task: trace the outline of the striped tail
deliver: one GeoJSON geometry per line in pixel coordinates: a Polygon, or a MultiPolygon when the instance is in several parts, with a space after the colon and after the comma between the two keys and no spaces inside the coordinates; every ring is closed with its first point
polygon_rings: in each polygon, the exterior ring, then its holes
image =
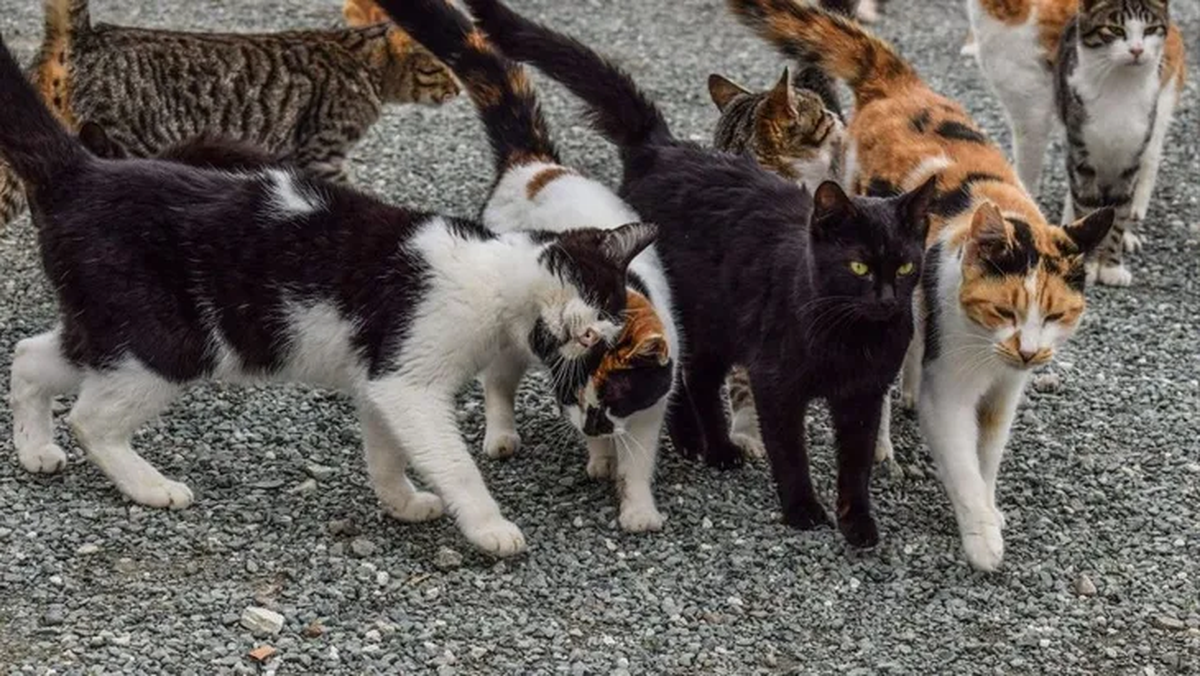
{"type": "Polygon", "coordinates": [[[64,38],[69,39],[74,36],[79,36],[90,32],[91,24],[88,0],[44,0],[44,27],[46,40],[64,38]]]}
{"type": "Polygon", "coordinates": [[[669,128],[659,109],[651,102],[626,73],[582,43],[520,16],[497,0],[465,0],[493,42],[509,57],[531,64],[565,86],[588,106],[594,124],[610,141],[624,148],[671,142],[672,138],[669,128]]]}
{"type": "Polygon", "coordinates": [[[818,66],[831,76],[845,81],[855,94],[856,104],[859,108],[874,100],[888,97],[920,80],[913,68],[899,56],[889,44],[874,36],[846,17],[804,4],[799,0],[727,0],[727,4],[740,21],[791,58],[818,66]]]}
{"type": "Polygon", "coordinates": [[[496,161],[498,172],[502,173],[509,167],[540,161],[559,163],[557,152],[551,140],[533,88],[523,68],[500,54],[467,17],[444,0],[382,0],[378,3],[405,31],[448,66],[462,82],[486,127],[496,161]]]}

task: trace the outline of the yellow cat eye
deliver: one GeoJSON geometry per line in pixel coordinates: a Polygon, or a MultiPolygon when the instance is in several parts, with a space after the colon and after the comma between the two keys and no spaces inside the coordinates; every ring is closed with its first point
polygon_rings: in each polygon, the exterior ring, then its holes
{"type": "Polygon", "coordinates": [[[1106,26],[1106,28],[1110,34],[1114,35],[1119,38],[1125,38],[1125,31],[1123,27],[1117,26],[1106,26]]]}
{"type": "Polygon", "coordinates": [[[901,276],[906,276],[910,274],[914,271],[915,266],[911,261],[900,266],[897,270],[897,274],[901,276]]]}
{"type": "Polygon", "coordinates": [[[862,276],[866,276],[870,271],[869,267],[864,263],[857,261],[851,261],[849,264],[850,269],[855,275],[862,276]]]}

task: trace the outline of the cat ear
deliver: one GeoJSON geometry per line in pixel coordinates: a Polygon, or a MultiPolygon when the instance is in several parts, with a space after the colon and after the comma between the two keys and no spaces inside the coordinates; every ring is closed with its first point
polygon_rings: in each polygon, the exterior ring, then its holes
{"type": "Polygon", "coordinates": [[[636,356],[656,359],[660,366],[665,365],[669,362],[670,358],[667,344],[664,336],[660,334],[651,334],[640,341],[636,346],[634,352],[636,356]]]}
{"type": "Polygon", "coordinates": [[[89,120],[82,123],[78,133],[79,140],[92,154],[98,157],[108,159],[122,159],[128,156],[123,147],[113,141],[102,126],[89,120]]]}
{"type": "Polygon", "coordinates": [[[838,183],[834,181],[823,181],[813,194],[813,211],[810,229],[815,237],[820,238],[832,234],[830,228],[834,227],[853,211],[853,205],[850,199],[838,183]]]}
{"type": "Polygon", "coordinates": [[[1081,253],[1086,254],[1102,243],[1109,233],[1115,218],[1115,210],[1111,207],[1105,207],[1094,212],[1086,217],[1075,222],[1064,226],[1064,230],[1081,253]]]}
{"type": "Polygon", "coordinates": [[[787,115],[796,107],[796,97],[790,73],[790,67],[785,67],[781,78],[769,93],[766,102],[767,108],[778,117],[787,115]]]}
{"type": "Polygon", "coordinates": [[[723,112],[732,101],[739,96],[751,94],[751,92],[725,77],[719,74],[713,74],[709,75],[708,84],[709,92],[712,99],[719,111],[723,112]]]}
{"type": "Polygon", "coordinates": [[[982,257],[986,258],[990,252],[998,252],[1008,248],[1010,239],[1007,225],[999,208],[990,202],[986,202],[977,208],[973,215],[969,231],[969,241],[967,247],[967,261],[972,262],[982,257]]]}
{"type": "Polygon", "coordinates": [[[607,259],[622,269],[626,268],[632,260],[648,246],[654,242],[658,234],[658,229],[656,225],[648,223],[629,223],[612,230],[605,231],[600,250],[607,259]]]}
{"type": "Polygon", "coordinates": [[[905,222],[912,230],[912,234],[920,237],[923,243],[929,228],[929,221],[928,217],[933,200],[936,198],[938,181],[939,176],[935,174],[929,178],[922,185],[906,194],[903,199],[905,222]]]}

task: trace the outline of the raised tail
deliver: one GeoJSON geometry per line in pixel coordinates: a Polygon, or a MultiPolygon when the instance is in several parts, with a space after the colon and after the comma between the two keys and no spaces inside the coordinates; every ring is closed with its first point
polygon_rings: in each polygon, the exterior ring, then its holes
{"type": "Polygon", "coordinates": [[[57,173],[79,162],[87,155],[76,139],[65,130],[45,105],[5,44],[0,39],[0,155],[23,182],[28,190],[35,192],[47,184],[57,173]]]}
{"type": "Polygon", "coordinates": [[[498,52],[481,32],[467,17],[444,0],[380,0],[379,4],[405,31],[448,66],[462,82],[486,127],[499,173],[512,166],[538,161],[559,163],[557,152],[551,140],[533,88],[524,69],[498,52]]]}
{"type": "Polygon", "coordinates": [[[44,27],[46,40],[59,39],[67,39],[87,33],[91,30],[91,24],[88,0],[44,0],[44,27]]]}
{"type": "Polygon", "coordinates": [[[626,148],[649,144],[669,142],[672,138],[669,128],[661,112],[640,90],[628,74],[580,42],[520,16],[497,0],[466,0],[476,19],[496,45],[509,57],[532,64],[562,84],[587,104],[595,126],[613,143],[626,148]]]}
{"type": "Polygon", "coordinates": [[[727,4],[740,21],[791,58],[818,66],[831,76],[846,81],[853,91],[859,108],[873,100],[894,94],[897,90],[920,81],[912,67],[898,55],[889,44],[873,35],[848,18],[796,0],[727,0],[727,4]]]}

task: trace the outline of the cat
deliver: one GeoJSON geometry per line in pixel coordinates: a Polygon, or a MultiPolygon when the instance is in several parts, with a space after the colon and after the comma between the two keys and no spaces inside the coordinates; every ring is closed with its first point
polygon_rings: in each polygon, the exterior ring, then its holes
{"type": "Polygon", "coordinates": [[[1148,211],[1169,126],[1185,83],[1186,62],[1181,32],[1170,21],[1167,0],[1021,0],[999,3],[994,0],[967,0],[968,9],[979,43],[978,62],[1008,113],[1020,177],[1030,191],[1038,192],[1043,160],[1055,114],[1067,132],[1066,165],[1069,186],[1062,217],[1064,223],[1106,205],[1117,209],[1117,220],[1109,238],[1089,263],[1089,277],[1107,285],[1129,286],[1134,278],[1124,260],[1124,251],[1138,251],[1143,243],[1138,231],[1148,211]]]}
{"type": "Polygon", "coordinates": [[[15,449],[29,472],[57,472],[66,466],[67,454],[53,443],[51,404],[54,396],[79,393],[67,419],[88,456],[127,497],[144,506],[186,508],[194,498],[188,486],[165,477],[130,446],[135,429],[161,412],[187,384],[204,380],[294,380],[350,393],[359,410],[369,475],[386,512],[399,520],[422,521],[449,511],[470,543],[495,556],[513,555],[526,547],[521,530],[501,515],[455,426],[455,394],[504,348],[538,353],[557,379],[573,379],[586,361],[598,359],[623,328],[626,266],[655,236],[655,227],[637,223],[613,230],[495,234],[475,222],[389,206],[347,187],[274,168],[249,172],[209,171],[157,159],[97,159],[51,115],[0,39],[0,151],[26,186],[45,271],[60,305],[57,328],[17,343],[12,364],[10,393],[15,449]],[[436,493],[417,491],[404,473],[410,462],[436,493]]]}
{"type": "Polygon", "coordinates": [[[619,148],[624,171],[620,195],[659,228],[658,252],[666,268],[686,348],[680,383],[667,418],[675,448],[722,468],[741,464],[742,452],[731,442],[719,392],[732,364],[748,366],[766,448],[787,524],[807,530],[831,523],[812,486],[805,443],[805,410],[810,399],[827,398],[833,411],[838,443],[838,524],[851,546],[874,546],[880,536],[870,509],[869,482],[873,449],[882,401],[902,362],[913,331],[911,295],[919,275],[932,181],[903,196],[886,198],[849,198],[836,182],[824,182],[812,193],[763,169],[750,157],[708,149],[675,138],[661,114],[625,73],[582,44],[521,17],[495,0],[466,0],[480,25],[507,56],[535,65],[584,101],[600,132],[619,148]]]}
{"type": "MultiPolygon", "coordinates": [[[[385,25],[269,34],[217,34],[143,29],[91,23],[88,0],[45,0],[45,36],[30,71],[44,98],[61,121],[74,130],[77,120],[88,119],[103,126],[113,138],[135,156],[150,157],[168,145],[205,133],[249,141],[281,156],[290,164],[328,180],[347,181],[346,156],[379,118],[385,105],[396,103],[440,104],[458,95],[458,86],[450,72],[425,50],[385,25]]],[[[20,183],[0,166],[0,228],[23,210],[20,183]]]]}
{"type": "MultiPolygon", "coordinates": [[[[959,104],[933,91],[891,46],[850,21],[792,0],[725,0],[737,19],[786,54],[821,67],[831,76],[846,81],[855,95],[855,114],[847,129],[854,169],[851,181],[858,194],[889,195],[934,178],[937,184],[918,299],[918,327],[901,378],[902,400],[917,403],[922,433],[933,454],[957,520],[966,557],[975,569],[996,570],[1003,558],[1003,516],[996,504],[996,482],[1011,424],[1032,369],[1048,362],[1075,331],[1085,308],[1085,256],[1101,244],[1113,224],[1114,212],[1107,207],[1064,227],[1049,224],[997,146],[982,132],[959,104]]],[[[890,435],[886,425],[881,426],[880,437],[890,435]]]]}
{"type": "MultiPolygon", "coordinates": [[[[498,176],[482,214],[482,223],[497,232],[525,229],[559,231],[584,225],[608,229],[640,220],[638,214],[602,184],[562,165],[538,106],[536,95],[522,67],[501,55],[463,13],[442,0],[407,0],[381,2],[400,25],[452,68],[476,106],[490,138],[498,176]]],[[[559,391],[558,401],[572,423],[585,434],[589,451],[588,474],[595,478],[613,478],[621,494],[618,521],[626,531],[660,530],[664,520],[655,504],[651,488],[659,440],[679,356],[679,339],[672,315],[671,294],[653,244],[630,264],[626,329],[614,347],[589,375],[585,389],[559,391]]],[[[527,366],[527,358],[515,351],[502,355],[485,372],[484,384],[487,425],[483,450],[491,457],[510,456],[520,445],[513,414],[515,390],[527,366]]]]}
{"type": "MultiPolygon", "coordinates": [[[[269,168],[283,168],[287,166],[281,159],[252,144],[237,140],[207,135],[202,135],[170,146],[155,154],[154,159],[176,162],[199,168],[221,170],[233,172],[243,172],[269,168]]],[[[88,119],[81,123],[77,136],[82,146],[98,158],[116,160],[131,158],[128,149],[113,140],[102,126],[88,119]]]]}

